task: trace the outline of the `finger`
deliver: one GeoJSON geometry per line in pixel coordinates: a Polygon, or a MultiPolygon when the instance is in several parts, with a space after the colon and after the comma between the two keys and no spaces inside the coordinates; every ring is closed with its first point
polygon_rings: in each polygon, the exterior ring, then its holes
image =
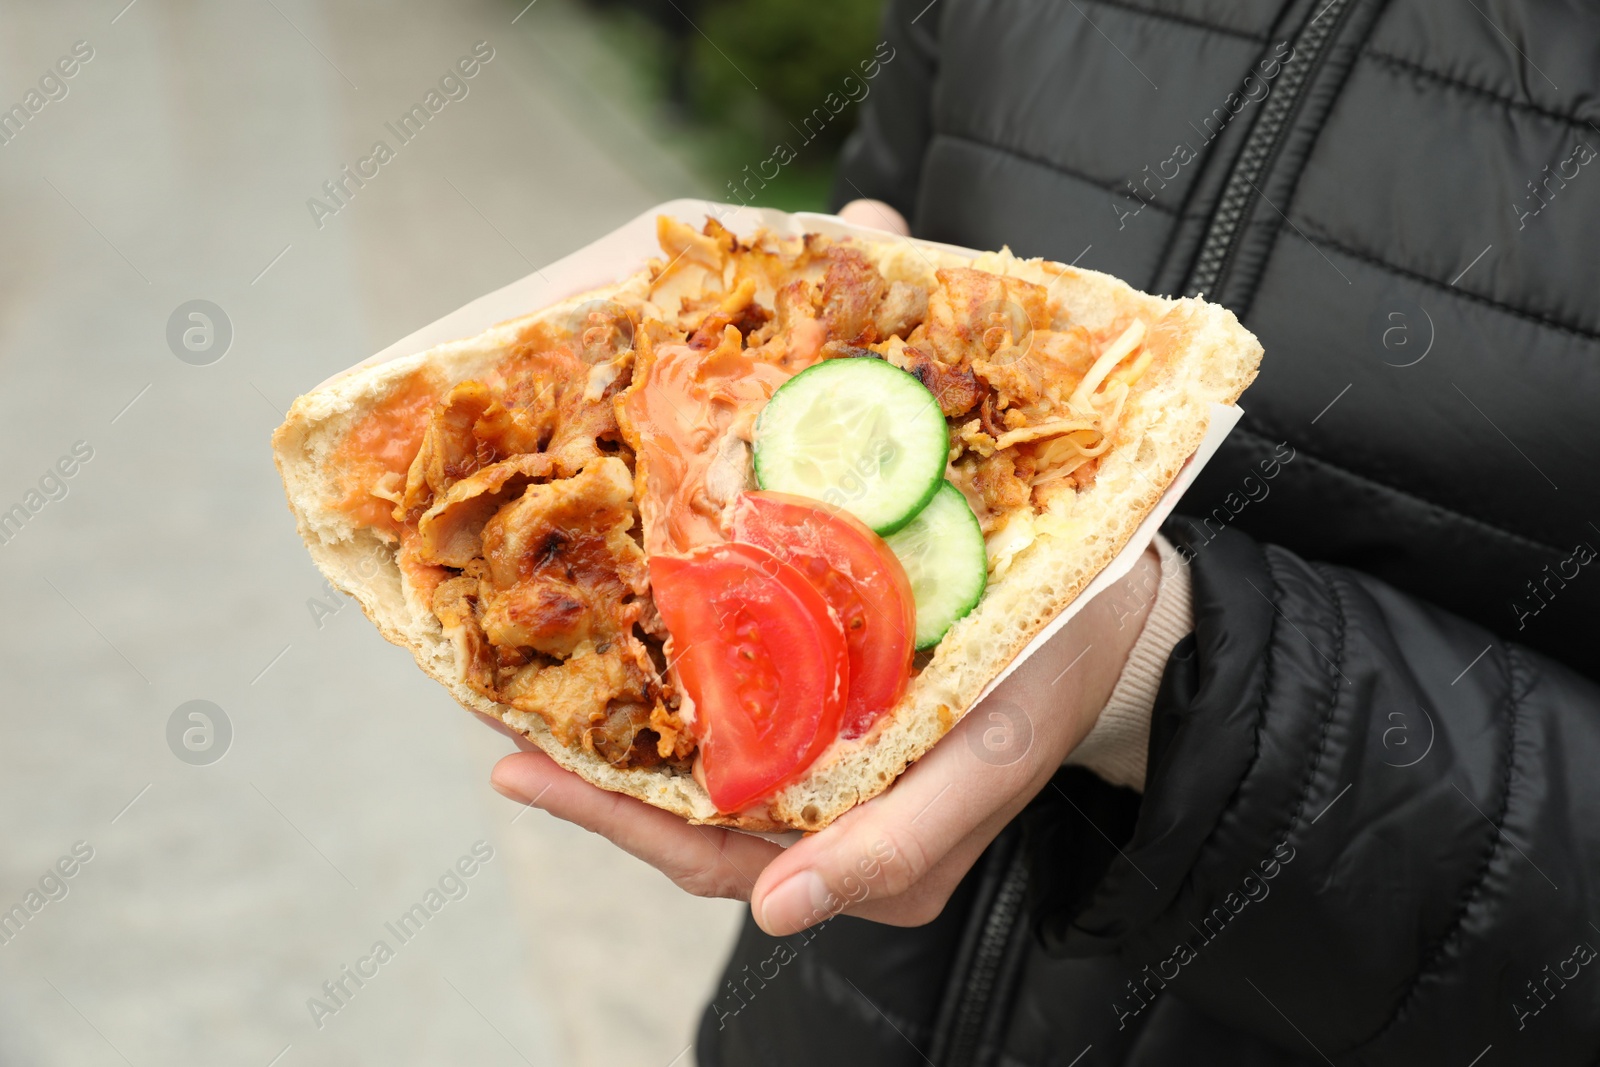
{"type": "Polygon", "coordinates": [[[502,758],[491,773],[491,785],[509,798],[534,806],[605,837],[629,853],[661,871],[684,890],[699,896],[748,899],[759,874],[782,849],[766,840],[722,828],[693,825],[675,815],[624,795],[600,789],[561,767],[542,752],[524,752],[502,758]]]}
{"type": "Polygon", "coordinates": [[[883,201],[863,198],[851,201],[839,209],[838,216],[845,221],[855,225],[881,230],[902,236],[909,236],[909,227],[900,212],[883,201]]]}
{"type": "Polygon", "coordinates": [[[1025,757],[998,764],[978,757],[981,745],[969,736],[986,725],[977,714],[968,715],[886,793],[847,812],[830,827],[799,842],[769,865],[758,880],[751,904],[758,922],[770,935],[786,936],[843,910],[887,919],[902,912],[907,923],[934,907],[934,913],[983,848],[1043,784],[1037,767],[1025,757]],[[898,909],[888,903],[906,894],[898,909]]]}
{"type": "Polygon", "coordinates": [[[909,889],[893,897],[872,892],[870,884],[865,898],[844,908],[844,913],[889,925],[906,927],[926,924],[939,916],[962,880],[1012,819],[1025,807],[1030,794],[1023,794],[1014,804],[1007,804],[956,844],[909,889]]]}

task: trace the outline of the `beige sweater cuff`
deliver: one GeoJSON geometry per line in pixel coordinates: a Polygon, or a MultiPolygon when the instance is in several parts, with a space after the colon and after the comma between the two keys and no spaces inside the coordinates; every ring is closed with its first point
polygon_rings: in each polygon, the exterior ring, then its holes
{"type": "Polygon", "coordinates": [[[1152,711],[1167,660],[1176,644],[1193,630],[1190,579],[1187,564],[1175,548],[1159,533],[1153,541],[1160,557],[1160,578],[1149,615],[1107,703],[1090,733],[1064,762],[1086,767],[1107,782],[1143,791],[1152,711]]]}

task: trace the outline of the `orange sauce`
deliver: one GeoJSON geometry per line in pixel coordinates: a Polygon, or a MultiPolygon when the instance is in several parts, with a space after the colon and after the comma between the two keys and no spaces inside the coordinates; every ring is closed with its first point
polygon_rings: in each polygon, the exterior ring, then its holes
{"type": "Polygon", "coordinates": [[[567,346],[526,344],[519,346],[508,356],[499,362],[491,373],[478,379],[493,385],[510,386],[512,390],[536,393],[552,385],[571,382],[581,385],[585,383],[588,366],[578,359],[567,346]]]}
{"type": "Polygon", "coordinates": [[[397,556],[397,563],[410,585],[420,593],[425,601],[431,602],[436,588],[453,573],[442,566],[427,563],[417,559],[415,554],[416,536],[414,529],[408,525],[400,530],[401,546],[397,556]]]}
{"type": "Polygon", "coordinates": [[[439,393],[428,376],[420,369],[411,374],[392,394],[359,419],[334,454],[333,461],[341,496],[333,505],[361,525],[373,527],[392,535],[401,531],[392,516],[393,502],[374,495],[370,492],[386,474],[397,474],[401,484],[419,448],[439,393]]]}
{"type": "Polygon", "coordinates": [[[716,458],[718,441],[731,430],[748,441],[756,415],[779,386],[795,372],[755,357],[739,349],[736,330],[732,337],[708,352],[682,344],[660,345],[648,362],[642,386],[634,389],[624,402],[628,417],[638,431],[641,447],[637,455],[643,488],[638,502],[644,531],[644,548],[648,554],[686,554],[701,546],[726,541],[720,522],[720,505],[708,495],[706,477],[716,458]]]}

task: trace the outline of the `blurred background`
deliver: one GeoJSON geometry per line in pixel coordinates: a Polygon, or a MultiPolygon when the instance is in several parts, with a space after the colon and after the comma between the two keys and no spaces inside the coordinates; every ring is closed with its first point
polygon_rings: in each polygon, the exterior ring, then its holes
{"type": "Polygon", "coordinates": [[[792,209],[824,207],[833,154],[852,121],[848,108],[804,137],[805,118],[874,47],[878,5],[844,0],[515,2],[112,1],[0,4],[0,218],[0,678],[0,1063],[14,1065],[691,1064],[693,1031],[743,911],[732,902],[695,900],[606,842],[500,799],[485,782],[508,742],[474,722],[320,579],[295,535],[267,443],[293,396],[467,301],[582,246],[659,201],[688,195],[727,199],[729,183],[788,141],[797,155],[754,201],[792,209]],[[324,189],[384,140],[392,152],[376,174],[334,199],[324,189]],[[442,103],[409,139],[390,130],[432,91],[442,103]],[[390,928],[431,893],[443,905],[403,939],[390,928]],[[478,59],[473,77],[442,81],[464,56],[478,59]]]}

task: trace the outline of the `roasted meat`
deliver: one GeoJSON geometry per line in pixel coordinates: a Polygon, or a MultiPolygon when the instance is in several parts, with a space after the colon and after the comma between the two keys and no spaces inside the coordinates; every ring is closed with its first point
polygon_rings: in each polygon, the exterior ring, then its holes
{"type": "Polygon", "coordinates": [[[480,592],[483,628],[493,644],[534,649],[558,657],[571,656],[581,643],[616,642],[629,633],[641,610],[638,600],[649,588],[645,554],[628,532],[634,524],[631,474],[621,459],[602,457],[571,478],[528,486],[517,500],[505,506],[482,528],[482,549],[489,569],[480,592]]]}

